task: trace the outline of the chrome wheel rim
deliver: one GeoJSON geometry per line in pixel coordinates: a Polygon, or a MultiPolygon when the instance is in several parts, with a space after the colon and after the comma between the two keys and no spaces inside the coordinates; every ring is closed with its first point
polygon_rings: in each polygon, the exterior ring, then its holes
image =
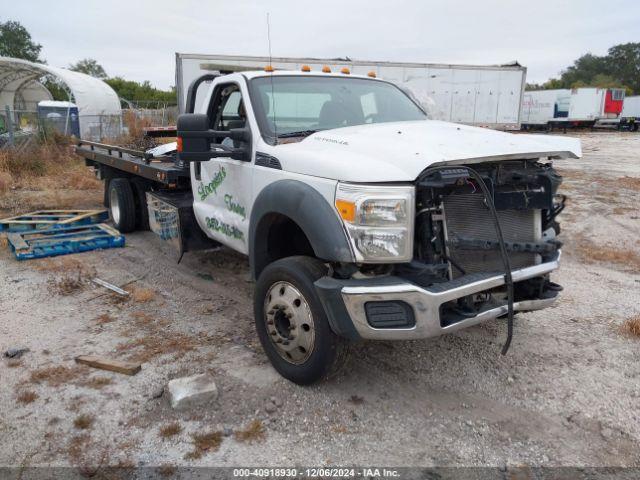
{"type": "Polygon", "coordinates": [[[305,298],[297,288],[288,282],[281,281],[273,284],[267,293],[264,305],[264,319],[269,340],[274,346],[279,355],[288,362],[294,364],[302,364],[307,360],[313,351],[315,340],[315,332],[313,318],[310,308],[305,298]]]}
{"type": "Polygon", "coordinates": [[[118,197],[115,187],[110,193],[110,207],[112,219],[114,223],[119,224],[120,218],[120,213],[118,197]]]}

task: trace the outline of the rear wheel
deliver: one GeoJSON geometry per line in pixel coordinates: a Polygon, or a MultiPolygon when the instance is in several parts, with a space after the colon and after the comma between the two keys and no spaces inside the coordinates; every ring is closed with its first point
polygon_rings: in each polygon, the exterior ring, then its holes
{"type": "Polygon", "coordinates": [[[132,232],[135,228],[136,224],[136,210],[134,197],[131,185],[128,179],[124,178],[114,178],[109,183],[109,209],[111,218],[116,228],[122,233],[132,232]]]}
{"type": "Polygon", "coordinates": [[[258,279],[254,299],[254,308],[256,327],[262,346],[275,369],[284,377],[297,384],[309,384],[328,377],[339,370],[346,360],[348,344],[346,340],[338,336],[331,330],[323,307],[315,290],[314,282],[326,274],[327,270],[323,263],[314,258],[298,256],[281,259],[267,266],[258,279]]]}

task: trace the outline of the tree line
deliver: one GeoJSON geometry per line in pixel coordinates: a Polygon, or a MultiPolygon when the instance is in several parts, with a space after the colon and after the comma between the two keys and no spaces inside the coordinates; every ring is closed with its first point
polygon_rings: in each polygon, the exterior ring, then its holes
{"type": "Polygon", "coordinates": [[[553,78],[542,84],[527,84],[527,90],[533,90],[589,87],[612,88],[625,88],[627,95],[640,93],[640,43],[626,43],[613,46],[608,51],[606,55],[600,56],[588,53],[580,57],[570,66],[561,72],[559,78],[553,78]]]}
{"type": "MultiPolygon", "coordinates": [[[[119,97],[134,102],[153,102],[173,104],[177,104],[176,90],[174,86],[169,90],[163,90],[153,87],[149,81],[139,82],[128,80],[118,76],[110,77],[102,66],[94,58],[81,60],[68,66],[69,70],[80,72],[99,78],[111,86],[119,97]]],[[[42,46],[34,41],[27,29],[18,22],[9,20],[5,22],[0,21],[0,56],[18,58],[38,63],[47,64],[46,60],[41,57],[42,46]]],[[[61,84],[54,78],[48,76],[43,79],[43,83],[51,93],[55,100],[68,100],[67,92],[61,84]]]]}

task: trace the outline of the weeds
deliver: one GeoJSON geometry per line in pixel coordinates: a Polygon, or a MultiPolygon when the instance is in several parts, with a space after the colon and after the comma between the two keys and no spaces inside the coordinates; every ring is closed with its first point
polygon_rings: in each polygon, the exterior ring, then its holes
{"type": "Polygon", "coordinates": [[[194,447],[193,451],[188,453],[183,457],[187,460],[192,459],[200,459],[205,453],[210,452],[217,451],[222,443],[222,432],[218,431],[208,433],[192,435],[194,447]]]}
{"type": "Polygon", "coordinates": [[[94,268],[86,265],[77,259],[65,258],[57,262],[51,262],[39,264],[36,268],[41,271],[63,273],[60,277],[50,279],[49,284],[50,290],[60,295],[70,295],[85,288],[88,284],[89,280],[97,274],[94,268]]]}
{"type": "Polygon", "coordinates": [[[130,355],[130,358],[142,362],[146,362],[157,355],[174,354],[176,359],[188,352],[195,350],[200,343],[197,339],[177,332],[168,337],[154,333],[144,336],[119,345],[115,348],[120,352],[126,352],[137,349],[138,351],[130,355]]]}
{"type": "Polygon", "coordinates": [[[235,439],[240,442],[245,442],[250,443],[263,441],[266,437],[264,427],[261,421],[256,419],[251,422],[244,430],[239,430],[234,433],[235,439]]]}
{"type": "Polygon", "coordinates": [[[626,333],[635,336],[640,337],[640,315],[627,319],[622,326],[622,330],[626,333]]]}
{"type": "Polygon", "coordinates": [[[177,422],[172,422],[160,428],[160,438],[166,439],[177,435],[181,433],[182,429],[181,425],[177,422]]]}
{"type": "Polygon", "coordinates": [[[576,250],[579,255],[585,260],[589,262],[599,261],[600,262],[606,262],[625,266],[636,270],[640,270],[640,255],[636,252],[632,250],[611,245],[600,246],[586,239],[582,239],[578,243],[576,250]]]}
{"type": "Polygon", "coordinates": [[[7,367],[10,368],[15,368],[19,367],[23,365],[21,360],[17,359],[11,359],[7,361],[7,367]]]}
{"type": "Polygon", "coordinates": [[[94,421],[94,416],[87,414],[81,414],[75,418],[73,423],[75,428],[82,430],[86,430],[90,429],[93,425],[94,421]]]}
{"type": "Polygon", "coordinates": [[[145,303],[149,302],[154,299],[156,294],[153,290],[146,288],[134,288],[130,293],[133,300],[137,303],[145,303]]]}
{"type": "Polygon", "coordinates": [[[33,371],[30,376],[30,382],[38,384],[45,383],[51,386],[56,387],[64,384],[69,383],[78,378],[81,373],[80,368],[73,368],[62,366],[51,367],[43,368],[33,371]]]}
{"type": "Polygon", "coordinates": [[[114,318],[109,315],[110,314],[105,313],[100,315],[94,320],[97,324],[101,325],[113,322],[114,318]]]}
{"type": "Polygon", "coordinates": [[[38,397],[38,396],[35,392],[31,391],[24,391],[17,396],[17,401],[20,403],[25,404],[29,404],[34,402],[38,397]]]}

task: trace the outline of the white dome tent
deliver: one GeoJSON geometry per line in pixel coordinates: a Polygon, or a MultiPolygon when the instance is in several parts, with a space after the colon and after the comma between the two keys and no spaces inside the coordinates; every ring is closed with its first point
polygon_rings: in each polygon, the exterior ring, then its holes
{"type": "Polygon", "coordinates": [[[103,81],[85,74],[51,66],[8,57],[0,57],[0,115],[5,115],[6,105],[11,112],[24,111],[35,112],[38,102],[45,100],[52,100],[51,94],[38,80],[46,75],[52,75],[64,85],[68,93],[68,100],[78,107],[81,138],[89,140],[99,140],[103,138],[118,136],[122,129],[122,112],[119,98],[113,89],[103,81]]]}

